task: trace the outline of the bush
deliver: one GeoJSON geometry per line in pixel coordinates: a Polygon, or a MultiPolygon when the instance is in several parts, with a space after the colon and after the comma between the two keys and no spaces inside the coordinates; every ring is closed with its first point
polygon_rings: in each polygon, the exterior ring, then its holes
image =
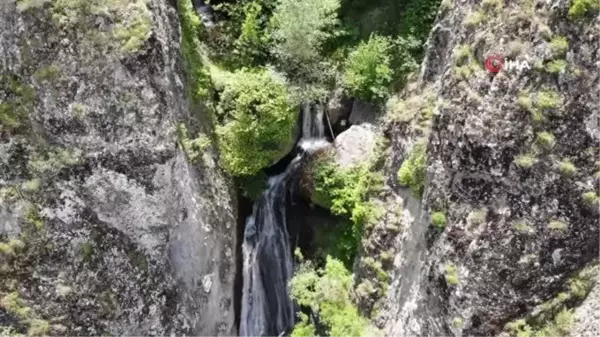
{"type": "Polygon", "coordinates": [[[568,51],[569,47],[569,43],[566,37],[562,36],[557,36],[552,39],[550,43],[550,48],[554,56],[562,56],[568,51]]]}
{"type": "MultiPolygon", "coordinates": [[[[352,274],[344,267],[343,263],[331,257],[327,257],[325,268],[316,271],[310,263],[303,263],[290,282],[290,290],[291,296],[299,305],[310,308],[323,324],[325,334],[329,336],[359,336],[366,335],[369,331],[369,321],[365,318],[360,316],[358,310],[351,301],[352,274]]],[[[312,324],[308,323],[308,319],[305,317],[292,333],[293,336],[315,335],[316,329],[312,324]]]]}
{"type": "Polygon", "coordinates": [[[577,173],[577,169],[572,162],[568,159],[565,159],[559,163],[559,169],[562,175],[569,177],[573,176],[577,173]]]}
{"type": "Polygon", "coordinates": [[[367,42],[361,42],[355,51],[351,52],[346,63],[346,67],[344,77],[344,81],[352,95],[358,98],[369,101],[379,102],[385,99],[388,95],[388,87],[392,80],[392,70],[390,66],[391,59],[389,54],[391,46],[391,42],[388,38],[374,35],[373,34],[367,42]]]}
{"type": "Polygon", "coordinates": [[[375,208],[369,200],[369,194],[378,191],[383,184],[383,178],[369,170],[367,166],[360,166],[348,169],[344,169],[322,157],[322,159],[318,160],[313,170],[314,182],[313,201],[322,206],[329,208],[333,214],[350,217],[353,226],[345,226],[338,230],[335,250],[340,253],[339,258],[347,264],[352,264],[365,224],[375,215],[375,208]]]}
{"type": "Polygon", "coordinates": [[[541,109],[553,109],[558,107],[562,103],[562,99],[560,95],[556,92],[551,90],[543,90],[538,93],[536,99],[536,105],[541,109]]]}
{"type": "Polygon", "coordinates": [[[338,24],[337,13],[340,6],[339,0],[282,0],[276,8],[272,19],[272,23],[275,28],[273,34],[276,43],[274,53],[285,62],[292,61],[298,65],[315,62],[318,59],[323,42],[332,35],[334,27],[338,24]]]}
{"type": "Polygon", "coordinates": [[[546,67],[546,71],[553,74],[562,72],[566,69],[568,65],[567,61],[566,61],[562,59],[558,59],[552,61],[548,63],[546,67]]]}
{"type": "Polygon", "coordinates": [[[244,5],[243,10],[245,16],[240,28],[240,33],[234,44],[234,48],[233,52],[238,59],[237,62],[243,65],[257,64],[262,61],[266,60],[271,42],[271,38],[264,28],[265,24],[263,9],[262,5],[258,2],[249,2],[244,5]]]}
{"type": "Polygon", "coordinates": [[[569,12],[569,18],[575,19],[583,17],[589,13],[597,12],[600,7],[598,1],[594,0],[574,0],[571,5],[569,12]]]}
{"type": "Polygon", "coordinates": [[[431,223],[436,227],[442,229],[445,227],[446,223],[446,218],[444,213],[442,212],[433,212],[435,213],[431,214],[431,223]]]}
{"type": "Polygon", "coordinates": [[[585,192],[583,195],[583,199],[586,204],[591,205],[596,205],[600,200],[600,198],[596,192],[588,191],[590,192],[585,192]]]}
{"type": "Polygon", "coordinates": [[[254,71],[242,70],[237,72],[225,84],[217,109],[218,117],[222,124],[216,128],[222,153],[222,161],[225,167],[235,176],[247,176],[255,174],[261,169],[271,164],[282,155],[282,151],[293,141],[292,134],[296,118],[296,111],[293,107],[284,84],[270,75],[267,71],[254,71]]]}
{"type": "Polygon", "coordinates": [[[398,181],[401,185],[410,187],[414,194],[418,197],[422,196],[424,183],[426,176],[426,163],[427,159],[426,154],[426,144],[423,140],[414,145],[407,159],[404,160],[398,172],[398,181]]]}

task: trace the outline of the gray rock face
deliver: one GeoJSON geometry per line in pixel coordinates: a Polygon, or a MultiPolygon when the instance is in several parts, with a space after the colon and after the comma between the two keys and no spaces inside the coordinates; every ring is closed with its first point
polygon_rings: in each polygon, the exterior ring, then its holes
{"type": "Polygon", "coordinates": [[[220,335],[234,334],[234,284],[236,252],[236,203],[231,182],[218,166],[216,149],[211,146],[197,164],[190,163],[178,145],[176,126],[180,123],[191,125],[188,129],[210,132],[211,127],[203,111],[192,111],[184,97],[183,72],[179,48],[180,35],[176,8],[166,0],[154,0],[136,10],[100,2],[112,20],[86,13],[71,12],[72,26],[52,19],[52,6],[22,8],[14,0],[0,3],[0,81],[8,91],[0,90],[0,99],[16,106],[28,106],[20,128],[0,130],[0,239],[4,241],[23,233],[24,251],[7,262],[8,271],[0,287],[0,297],[16,291],[37,318],[53,322],[51,334],[80,335],[163,335],[167,334],[220,335]],[[126,32],[140,36],[111,35],[112,30],[125,14],[149,24],[126,32]]]}
{"type": "Polygon", "coordinates": [[[334,91],[333,96],[327,103],[327,111],[330,122],[333,125],[337,124],[340,120],[348,118],[351,112],[352,108],[352,102],[349,98],[345,93],[343,88],[339,88],[334,91]]]}
{"type": "Polygon", "coordinates": [[[575,337],[598,336],[600,333],[600,288],[597,282],[582,304],[575,309],[575,324],[570,336],[575,337]]]}
{"type": "Polygon", "coordinates": [[[522,318],[538,306],[568,289],[568,280],[576,272],[598,258],[598,203],[582,197],[587,192],[598,192],[598,152],[594,118],[600,109],[594,97],[598,96],[596,61],[589,50],[600,34],[591,20],[575,22],[567,19],[568,3],[553,7],[541,2],[535,10],[537,24],[519,14],[520,8],[505,6],[501,9],[514,24],[500,24],[499,17],[489,17],[475,29],[466,28],[464,19],[479,8],[471,3],[461,3],[443,11],[433,32],[418,88],[431,87],[436,90],[436,100],[430,132],[417,131],[412,124],[395,124],[390,127],[391,157],[387,165],[388,185],[403,199],[405,216],[399,237],[387,295],[378,305],[380,316],[373,319],[389,336],[412,335],[437,336],[441,335],[472,336],[496,335],[502,332],[506,323],[522,318]],[[427,174],[422,206],[414,205],[402,194],[406,191],[395,183],[398,170],[407,156],[410,143],[423,138],[427,141],[427,174]],[[536,70],[518,72],[502,71],[493,77],[482,68],[487,54],[494,52],[510,52],[508,45],[518,38],[527,42],[520,53],[543,64],[536,70]],[[548,41],[523,27],[542,30],[543,25],[552,27],[554,36],[565,36],[569,42],[568,52],[561,56],[568,60],[569,66],[582,70],[553,73],[543,69],[553,59],[560,58],[551,52],[548,41]],[[446,218],[445,229],[437,229],[429,223],[428,213],[442,211],[446,218]],[[463,61],[456,61],[459,46],[469,46],[472,53],[463,61]],[[519,160],[521,155],[530,155],[532,166],[519,160]],[[544,131],[553,135],[549,144],[543,141],[544,131]],[[446,276],[456,269],[457,281],[446,276]],[[551,97],[551,107],[543,106],[546,97],[551,97]]]}
{"type": "Polygon", "coordinates": [[[352,110],[350,114],[349,121],[351,125],[356,125],[364,123],[369,123],[373,124],[377,118],[379,112],[377,106],[371,103],[355,99],[352,105],[352,110]]]}
{"type": "Polygon", "coordinates": [[[374,150],[376,142],[376,132],[374,126],[369,124],[362,124],[360,125],[353,125],[347,130],[338,135],[334,141],[335,155],[335,162],[345,169],[369,160],[374,150]]]}

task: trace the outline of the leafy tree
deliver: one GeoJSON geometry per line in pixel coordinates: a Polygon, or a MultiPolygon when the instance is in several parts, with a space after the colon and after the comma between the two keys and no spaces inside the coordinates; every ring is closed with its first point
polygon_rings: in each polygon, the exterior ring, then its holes
{"type": "MultiPolygon", "coordinates": [[[[371,332],[367,319],[361,317],[351,298],[352,275],[345,267],[342,262],[328,256],[324,269],[315,270],[310,262],[302,264],[290,282],[291,296],[300,305],[311,309],[325,328],[325,334],[329,336],[361,336],[371,332]]],[[[292,336],[305,336],[318,330],[308,320],[307,316],[301,316],[301,323],[292,331],[292,336]]]]}
{"type": "Polygon", "coordinates": [[[391,43],[390,38],[372,35],[367,42],[361,42],[357,48],[350,54],[346,64],[346,68],[344,76],[344,82],[354,96],[364,100],[375,101],[383,101],[388,95],[388,87],[392,80],[393,73],[390,66],[391,58],[389,54],[391,47],[391,43]]]}
{"type": "Polygon", "coordinates": [[[222,152],[222,161],[225,167],[235,176],[247,176],[255,174],[262,168],[266,167],[282,155],[281,150],[292,141],[292,133],[295,121],[295,110],[290,99],[283,82],[277,79],[265,70],[252,71],[243,69],[234,73],[225,83],[217,108],[217,114],[221,125],[216,128],[222,152]]]}
{"type": "Polygon", "coordinates": [[[272,23],[274,28],[273,34],[273,38],[277,41],[274,50],[279,59],[288,64],[292,63],[296,65],[301,65],[307,63],[312,63],[318,60],[321,47],[324,41],[332,36],[334,27],[338,24],[337,11],[340,6],[339,0],[282,0],[276,8],[272,19],[272,23]]]}

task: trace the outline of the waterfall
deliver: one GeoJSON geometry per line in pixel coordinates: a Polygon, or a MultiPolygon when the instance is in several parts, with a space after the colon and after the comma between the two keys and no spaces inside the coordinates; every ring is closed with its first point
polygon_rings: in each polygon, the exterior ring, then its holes
{"type": "Polygon", "coordinates": [[[313,110],[309,104],[304,104],[302,111],[302,136],[297,147],[303,150],[290,163],[284,172],[269,178],[267,188],[253,206],[253,212],[246,222],[243,246],[243,285],[241,318],[239,336],[277,336],[289,332],[295,325],[295,311],[294,304],[288,293],[288,283],[293,275],[293,261],[286,220],[286,201],[289,196],[289,184],[300,166],[304,156],[328,144],[324,137],[323,107],[317,104],[313,110]]]}

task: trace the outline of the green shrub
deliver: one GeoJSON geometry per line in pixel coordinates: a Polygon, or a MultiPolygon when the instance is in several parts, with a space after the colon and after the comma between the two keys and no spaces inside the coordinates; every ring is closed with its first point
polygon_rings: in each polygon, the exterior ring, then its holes
{"type": "Polygon", "coordinates": [[[415,195],[415,196],[420,197],[423,192],[424,183],[426,176],[426,164],[427,160],[426,153],[426,145],[425,141],[419,141],[413,145],[410,153],[401,166],[397,174],[399,184],[405,186],[409,186],[415,195]]]}
{"type": "Polygon", "coordinates": [[[457,328],[458,328],[462,327],[464,323],[462,318],[458,317],[455,317],[453,320],[453,326],[457,328]]]}
{"type": "Polygon", "coordinates": [[[338,24],[337,13],[340,6],[340,0],[283,0],[278,3],[272,18],[272,24],[275,28],[273,32],[273,37],[276,42],[274,50],[274,54],[285,63],[291,62],[297,66],[305,66],[313,63],[318,60],[323,42],[333,35],[334,27],[338,24]]]}
{"type": "Polygon", "coordinates": [[[243,7],[243,12],[245,16],[240,28],[240,33],[234,44],[233,54],[238,58],[238,63],[245,65],[258,64],[262,61],[266,60],[271,42],[271,36],[264,30],[265,23],[263,6],[258,2],[253,1],[246,3],[243,7]]]}
{"type": "Polygon", "coordinates": [[[502,10],[503,5],[503,1],[501,0],[483,0],[481,3],[482,9],[487,12],[497,12],[502,10]]]}
{"type": "Polygon", "coordinates": [[[577,169],[573,163],[568,159],[563,159],[559,164],[559,171],[560,171],[562,175],[569,177],[573,176],[577,173],[577,169]]]}
{"type": "Polygon", "coordinates": [[[541,109],[553,109],[557,107],[562,104],[562,100],[561,96],[557,92],[550,90],[542,90],[537,93],[536,102],[537,107],[541,109]]]}
{"type": "Polygon", "coordinates": [[[391,41],[387,38],[374,35],[366,42],[361,42],[357,48],[349,56],[346,65],[344,76],[344,82],[353,96],[364,100],[377,102],[385,100],[388,95],[388,87],[391,83],[393,74],[390,65],[391,59],[389,54],[391,46],[391,41]]]}
{"type": "Polygon", "coordinates": [[[529,92],[523,91],[525,92],[520,92],[518,96],[517,102],[520,108],[527,111],[531,111],[533,108],[533,103],[531,98],[531,94],[529,92]]]}
{"type": "Polygon", "coordinates": [[[575,19],[583,17],[589,13],[593,13],[597,12],[600,7],[600,4],[595,0],[574,0],[572,3],[568,13],[570,18],[575,19]]]}
{"type": "Polygon", "coordinates": [[[526,169],[532,168],[536,161],[535,157],[531,154],[524,154],[516,157],[514,161],[517,166],[526,169]]]}
{"type": "Polygon", "coordinates": [[[566,37],[562,36],[555,36],[550,42],[550,49],[552,52],[554,56],[563,56],[568,51],[569,47],[569,43],[566,37]]]}
{"type": "MultiPolygon", "coordinates": [[[[299,305],[310,308],[320,319],[328,336],[361,336],[367,334],[369,327],[369,321],[360,315],[351,298],[352,274],[345,268],[343,263],[328,256],[324,270],[315,270],[310,263],[303,263],[290,282],[290,290],[291,296],[299,305]]],[[[291,333],[295,336],[304,336],[317,330],[305,318],[300,325],[291,333]]]]}
{"type": "Polygon", "coordinates": [[[556,220],[555,220],[548,222],[547,228],[550,230],[557,230],[562,232],[566,231],[567,227],[567,224],[564,222],[556,220]]]}
{"type": "Polygon", "coordinates": [[[210,138],[204,134],[200,134],[197,138],[191,140],[188,136],[187,128],[183,122],[179,126],[178,131],[182,146],[188,157],[191,162],[194,163],[198,162],[202,157],[206,150],[210,147],[211,143],[210,138]]]}
{"type": "Polygon", "coordinates": [[[30,336],[49,336],[51,333],[51,326],[49,322],[45,320],[39,319],[33,319],[28,321],[29,325],[29,327],[27,331],[27,335],[30,336]]]}
{"type": "Polygon", "coordinates": [[[194,103],[198,105],[203,103],[208,98],[212,85],[209,73],[205,66],[199,36],[204,30],[200,20],[193,6],[191,1],[177,1],[178,11],[181,28],[181,50],[185,66],[185,72],[187,84],[188,95],[194,103]]]}
{"type": "Polygon", "coordinates": [[[0,301],[0,305],[8,312],[16,316],[21,319],[26,319],[30,318],[32,313],[31,308],[27,307],[17,292],[12,292],[5,295],[0,301]]]}
{"type": "Polygon", "coordinates": [[[296,111],[293,107],[284,83],[274,78],[266,71],[259,71],[255,72],[244,70],[236,72],[231,80],[226,83],[217,108],[218,116],[222,123],[217,129],[223,164],[235,176],[251,176],[281,157],[289,144],[293,141],[292,134],[296,118],[296,111]]]}
{"type": "Polygon", "coordinates": [[[589,192],[585,192],[583,195],[583,199],[586,204],[591,205],[596,205],[600,200],[600,198],[596,192],[590,191],[589,192]]]}
{"type": "Polygon", "coordinates": [[[554,147],[556,143],[556,140],[553,134],[549,132],[543,131],[545,132],[541,132],[537,133],[537,137],[536,140],[538,144],[547,149],[550,149],[554,147]]]}
{"type": "Polygon", "coordinates": [[[14,249],[10,245],[6,243],[0,242],[0,254],[6,256],[10,256],[14,255],[14,249]]]}
{"type": "Polygon", "coordinates": [[[481,224],[486,221],[487,214],[487,210],[485,207],[480,209],[474,210],[470,212],[467,218],[467,221],[470,226],[476,226],[481,224]]]}
{"type": "Polygon", "coordinates": [[[530,225],[525,222],[516,222],[513,226],[513,228],[522,234],[530,234],[534,232],[534,230],[530,225]]]}
{"type": "Polygon", "coordinates": [[[445,273],[445,278],[448,285],[458,285],[459,283],[458,270],[456,266],[452,264],[446,266],[445,273]]]}
{"type": "Polygon", "coordinates": [[[485,14],[483,11],[479,10],[471,13],[468,15],[464,22],[464,25],[469,28],[475,27],[477,26],[483,22],[485,18],[485,14]]]}
{"type": "Polygon", "coordinates": [[[464,44],[457,46],[455,50],[455,64],[460,65],[461,65],[468,61],[472,54],[471,46],[467,44],[464,44]]]}
{"type": "Polygon", "coordinates": [[[436,227],[442,229],[445,227],[446,223],[446,217],[444,213],[442,212],[433,212],[435,213],[431,214],[431,223],[436,227]]]}
{"type": "Polygon", "coordinates": [[[335,243],[335,250],[341,255],[335,256],[350,265],[360,241],[365,224],[375,215],[375,208],[369,200],[369,195],[379,190],[383,184],[383,178],[378,174],[371,172],[367,166],[359,166],[347,169],[343,168],[324,158],[317,162],[312,170],[314,178],[314,189],[312,199],[315,203],[330,209],[333,214],[350,217],[353,226],[341,226],[336,234],[339,239],[335,243]]]}
{"type": "Polygon", "coordinates": [[[566,61],[562,59],[558,59],[550,62],[546,65],[546,71],[553,74],[562,72],[566,69],[568,65],[567,61],[566,61]]]}

